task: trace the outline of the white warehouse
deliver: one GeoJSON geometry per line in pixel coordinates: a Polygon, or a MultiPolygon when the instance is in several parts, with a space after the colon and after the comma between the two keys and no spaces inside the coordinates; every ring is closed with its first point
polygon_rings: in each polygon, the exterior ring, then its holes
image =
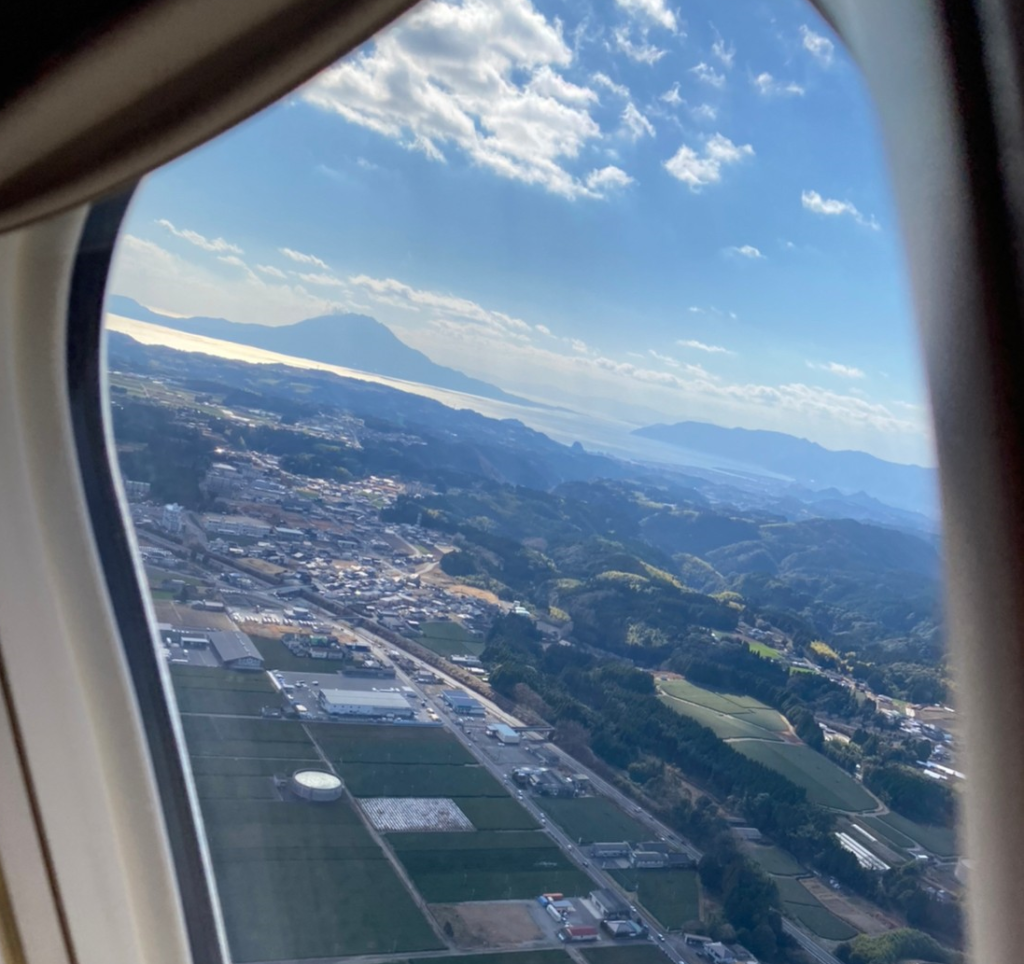
{"type": "Polygon", "coordinates": [[[327,688],[320,690],[319,701],[321,708],[331,716],[351,716],[413,718],[414,712],[405,696],[398,692],[376,691],[327,688]]]}

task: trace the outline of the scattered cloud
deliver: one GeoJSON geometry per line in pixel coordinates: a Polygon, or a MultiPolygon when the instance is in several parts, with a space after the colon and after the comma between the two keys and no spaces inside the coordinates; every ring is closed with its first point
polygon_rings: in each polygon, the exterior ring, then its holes
{"type": "Polygon", "coordinates": [[[658,361],[672,368],[680,368],[680,362],[670,356],[662,354],[653,349],[649,349],[648,354],[658,361]]]}
{"type": "Polygon", "coordinates": [[[732,255],[754,260],[761,259],[765,257],[757,247],[747,244],[740,246],[732,246],[725,249],[726,253],[732,255]]]}
{"type": "Polygon", "coordinates": [[[729,70],[733,67],[736,52],[735,45],[727,45],[724,39],[715,27],[713,28],[716,38],[711,47],[712,54],[729,70]]]}
{"type": "MultiPolygon", "coordinates": [[[[368,49],[324,71],[301,95],[307,102],[390,139],[437,162],[447,162],[455,152],[500,177],[539,187],[566,198],[602,197],[591,185],[605,182],[574,170],[584,149],[603,134],[589,110],[597,101],[596,91],[567,80],[563,72],[572,65],[576,56],[564,38],[561,21],[546,18],[527,0],[507,0],[497,5],[484,0],[438,1],[418,7],[371,43],[368,49]]],[[[654,56],[637,48],[638,57],[654,56]]]]}
{"type": "Polygon", "coordinates": [[[576,338],[571,338],[566,340],[574,352],[581,354],[589,354],[591,350],[589,346],[583,340],[576,338]]]}
{"type": "Polygon", "coordinates": [[[680,347],[700,351],[712,354],[721,354],[732,355],[736,353],[721,346],[708,344],[695,340],[679,340],[675,343],[680,347]]]}
{"type": "Polygon", "coordinates": [[[852,379],[861,379],[865,377],[865,372],[858,368],[835,362],[823,362],[806,361],[807,367],[816,370],[822,371],[845,378],[852,379]]]}
{"type": "Polygon", "coordinates": [[[752,84],[762,96],[804,96],[805,88],[794,82],[787,82],[776,79],[769,72],[763,72],[752,78],[752,84]]]}
{"type": "Polygon", "coordinates": [[[328,273],[301,273],[297,276],[303,281],[312,284],[333,287],[344,287],[344,281],[328,273]]]}
{"type": "Polygon", "coordinates": [[[678,31],[678,23],[675,12],[667,7],[664,0],[616,0],[619,7],[634,17],[648,21],[674,33],[678,31]]]}
{"type": "Polygon", "coordinates": [[[718,115],[718,109],[710,104],[704,103],[691,108],[691,113],[695,120],[706,122],[712,122],[716,120],[718,115]]]}
{"type": "Polygon", "coordinates": [[[725,75],[717,71],[707,63],[702,61],[689,69],[689,73],[693,74],[698,81],[709,86],[719,89],[724,87],[726,80],[725,75]]]}
{"type": "Polygon", "coordinates": [[[174,235],[208,252],[221,253],[230,253],[236,255],[240,255],[244,253],[240,247],[225,240],[221,237],[210,239],[190,229],[179,229],[167,219],[159,219],[156,223],[174,235]]]}
{"type": "Polygon", "coordinates": [[[655,129],[646,116],[638,110],[633,103],[629,101],[622,114],[622,120],[623,132],[634,142],[645,136],[655,137],[655,129]]]}
{"type": "Polygon", "coordinates": [[[737,320],[738,316],[736,312],[732,311],[724,311],[714,306],[703,307],[692,305],[687,308],[689,313],[731,320],[737,320]]]}
{"type": "Polygon", "coordinates": [[[535,324],[534,327],[536,331],[543,335],[547,337],[554,337],[554,336],[550,329],[546,326],[542,324],[535,324]]]}
{"type": "Polygon", "coordinates": [[[826,37],[813,31],[806,25],[801,25],[800,30],[801,39],[803,48],[811,54],[817,62],[826,67],[831,65],[834,54],[834,43],[826,37]]]}
{"type": "Polygon", "coordinates": [[[677,107],[684,102],[679,90],[680,86],[679,82],[675,82],[671,88],[660,95],[659,100],[673,107],[677,107]]]}
{"type": "Polygon", "coordinates": [[[873,216],[867,217],[860,212],[852,202],[835,199],[824,198],[816,191],[805,191],[801,194],[801,202],[804,209],[820,215],[833,217],[840,216],[848,216],[852,218],[859,224],[874,230],[879,230],[880,226],[873,216]]]}
{"type": "Polygon", "coordinates": [[[595,85],[602,86],[618,96],[622,97],[626,99],[631,99],[631,93],[629,88],[624,85],[617,83],[605,74],[600,71],[591,75],[591,80],[595,85]]]}
{"type": "Polygon", "coordinates": [[[611,165],[590,172],[585,179],[585,184],[589,192],[594,196],[606,197],[612,192],[624,188],[633,183],[634,179],[619,167],[611,165]]]}
{"type": "Polygon", "coordinates": [[[657,63],[669,52],[665,50],[647,42],[646,33],[642,32],[640,42],[634,42],[627,27],[619,27],[614,30],[613,35],[617,49],[636,62],[651,66],[657,63]]]}
{"type": "Polygon", "coordinates": [[[329,265],[321,259],[311,254],[303,253],[287,247],[283,247],[278,249],[280,253],[291,260],[301,264],[309,264],[326,270],[330,270],[329,265]]]}
{"type": "Polygon", "coordinates": [[[720,182],[722,167],[736,163],[755,154],[751,145],[737,145],[720,133],[716,133],[706,141],[702,149],[698,151],[684,144],[664,165],[670,174],[688,185],[695,192],[707,185],[720,182]]]}
{"type": "Polygon", "coordinates": [[[268,276],[280,279],[286,278],[286,273],[273,266],[256,264],[256,270],[268,276]]]}

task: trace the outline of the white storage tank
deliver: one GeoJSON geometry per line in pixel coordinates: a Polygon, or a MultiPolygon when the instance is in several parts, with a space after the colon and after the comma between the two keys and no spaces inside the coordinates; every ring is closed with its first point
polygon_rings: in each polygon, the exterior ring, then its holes
{"type": "Polygon", "coordinates": [[[337,776],[325,771],[304,769],[296,771],[291,777],[290,786],[291,791],[299,798],[316,802],[325,802],[339,799],[343,792],[343,783],[337,776]]]}

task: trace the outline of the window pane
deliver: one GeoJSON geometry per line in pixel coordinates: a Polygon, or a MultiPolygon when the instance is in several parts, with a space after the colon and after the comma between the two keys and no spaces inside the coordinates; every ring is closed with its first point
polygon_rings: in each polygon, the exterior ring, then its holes
{"type": "Polygon", "coordinates": [[[572,4],[467,1],[427,3],[281,104],[150,178],[138,192],[121,240],[108,297],[109,365],[118,452],[185,732],[234,957],[239,961],[517,951],[521,964],[563,964],[577,941],[591,964],[674,960],[948,959],[962,944],[955,804],[963,778],[943,644],[934,459],[896,224],[872,112],[856,70],[831,32],[804,3],[572,4]]]}

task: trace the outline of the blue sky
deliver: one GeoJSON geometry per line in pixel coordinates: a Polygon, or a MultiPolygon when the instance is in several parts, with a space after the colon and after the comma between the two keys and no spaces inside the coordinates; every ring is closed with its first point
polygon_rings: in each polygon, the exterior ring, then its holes
{"type": "Polygon", "coordinates": [[[802,0],[555,2],[523,0],[447,0],[423,4],[386,33],[262,115],[148,178],[134,201],[116,263],[111,288],[161,310],[278,325],[334,310],[368,313],[434,359],[522,394],[637,422],[691,419],[792,432],[834,448],[859,448],[896,461],[933,462],[897,224],[872,111],[856,69],[824,24],[802,0]]]}

